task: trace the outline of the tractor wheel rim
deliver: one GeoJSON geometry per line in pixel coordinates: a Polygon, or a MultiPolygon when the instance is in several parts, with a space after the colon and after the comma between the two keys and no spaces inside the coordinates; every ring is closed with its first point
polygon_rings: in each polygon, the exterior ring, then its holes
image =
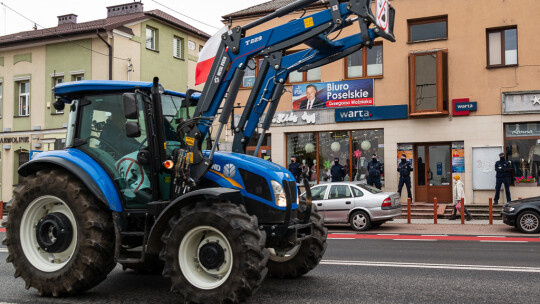
{"type": "MultiPolygon", "coordinates": [[[[75,251],[77,242],[77,224],[74,216],[68,205],[58,197],[47,195],[36,199],[29,204],[24,213],[20,223],[20,243],[25,256],[30,263],[36,268],[44,272],[53,272],[62,269],[71,259],[75,251]],[[72,232],[69,239],[63,240],[68,243],[61,247],[66,249],[59,252],[47,252],[46,248],[42,248],[44,242],[38,242],[36,231],[39,225],[40,220],[47,218],[47,215],[57,213],[64,216],[70,223],[72,232]]],[[[51,235],[51,242],[57,241],[55,237],[51,235]]]]}
{"type": "Polygon", "coordinates": [[[181,241],[179,248],[178,256],[180,268],[185,278],[194,286],[201,289],[207,290],[216,288],[222,285],[230,275],[233,267],[233,258],[231,245],[225,236],[216,228],[209,226],[199,226],[190,230],[181,241]]]}
{"type": "Polygon", "coordinates": [[[280,250],[280,249],[269,248],[269,259],[276,262],[285,262],[290,260],[294,258],[298,253],[301,246],[301,243],[298,244],[294,246],[295,247],[280,250]]]}

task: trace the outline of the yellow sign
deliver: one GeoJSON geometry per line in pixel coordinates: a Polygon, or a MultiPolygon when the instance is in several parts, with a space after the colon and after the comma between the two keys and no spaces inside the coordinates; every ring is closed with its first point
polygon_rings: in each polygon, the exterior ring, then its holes
{"type": "Polygon", "coordinates": [[[186,162],[192,164],[193,162],[193,154],[194,153],[191,152],[187,153],[186,158],[186,162]]]}
{"type": "Polygon", "coordinates": [[[193,146],[194,144],[194,138],[190,137],[186,137],[186,142],[189,146],[193,146]]]}
{"type": "Polygon", "coordinates": [[[305,28],[308,28],[314,26],[313,17],[309,17],[309,18],[304,19],[304,24],[305,28]]]}

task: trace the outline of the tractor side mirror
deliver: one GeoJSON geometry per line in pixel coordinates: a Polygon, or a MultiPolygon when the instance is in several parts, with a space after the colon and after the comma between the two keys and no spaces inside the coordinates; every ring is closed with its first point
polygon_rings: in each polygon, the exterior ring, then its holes
{"type": "Polygon", "coordinates": [[[124,117],[128,119],[138,119],[139,117],[138,105],[137,101],[136,94],[132,93],[124,93],[123,95],[124,117]]]}
{"type": "Polygon", "coordinates": [[[138,121],[128,121],[130,122],[126,122],[125,126],[126,132],[126,136],[130,138],[139,137],[141,136],[141,129],[140,125],[138,121]]]}
{"type": "Polygon", "coordinates": [[[53,103],[53,107],[58,111],[63,111],[65,107],[65,104],[62,99],[58,99],[53,103]]]}

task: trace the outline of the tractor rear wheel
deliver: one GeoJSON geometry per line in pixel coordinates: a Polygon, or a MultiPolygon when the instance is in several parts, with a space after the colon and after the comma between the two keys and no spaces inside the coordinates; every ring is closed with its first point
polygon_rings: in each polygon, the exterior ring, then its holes
{"type": "Polygon", "coordinates": [[[77,178],[62,169],[45,169],[26,177],[20,186],[14,192],[14,198],[6,226],[6,238],[3,243],[7,246],[9,253],[7,261],[12,263],[15,269],[15,277],[21,277],[26,283],[26,288],[35,287],[42,296],[51,295],[74,294],[91,288],[102,282],[115,266],[114,255],[114,231],[111,215],[77,178]]]}
{"type": "Polygon", "coordinates": [[[271,248],[268,264],[269,275],[273,277],[282,278],[293,278],[301,276],[307,273],[316,267],[322,258],[327,246],[327,236],[328,230],[323,225],[323,218],[313,209],[310,217],[313,224],[312,229],[312,235],[305,239],[295,246],[288,248],[271,248]]]}
{"type": "Polygon", "coordinates": [[[267,272],[266,265],[268,258],[268,252],[264,247],[266,237],[265,233],[259,230],[256,217],[248,215],[244,207],[230,203],[213,201],[205,201],[183,207],[180,215],[172,218],[169,222],[170,229],[163,235],[162,239],[164,246],[160,256],[165,262],[164,276],[169,277],[172,282],[171,290],[180,294],[184,302],[207,303],[236,303],[244,301],[256,291],[265,277],[267,272]]]}

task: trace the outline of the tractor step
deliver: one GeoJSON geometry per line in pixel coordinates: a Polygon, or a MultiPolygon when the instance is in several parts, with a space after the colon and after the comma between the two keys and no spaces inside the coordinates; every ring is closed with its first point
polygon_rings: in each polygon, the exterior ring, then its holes
{"type": "Polygon", "coordinates": [[[137,258],[118,258],[117,261],[118,263],[125,264],[137,264],[143,262],[143,259],[137,258]]]}
{"type": "Polygon", "coordinates": [[[121,236],[144,236],[145,234],[145,232],[141,231],[122,231],[120,232],[121,236]]]}

